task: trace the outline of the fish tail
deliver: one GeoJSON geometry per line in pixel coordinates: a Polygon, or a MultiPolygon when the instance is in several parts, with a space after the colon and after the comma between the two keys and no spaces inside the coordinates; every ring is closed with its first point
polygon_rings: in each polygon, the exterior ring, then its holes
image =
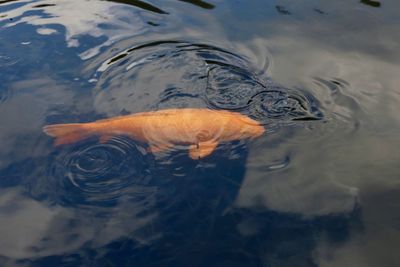
{"type": "Polygon", "coordinates": [[[85,124],[81,123],[73,123],[71,124],[61,124],[47,125],[43,127],[43,132],[52,137],[56,137],[54,144],[56,146],[67,144],[75,143],[82,140],[87,138],[93,134],[89,127],[85,124]]]}

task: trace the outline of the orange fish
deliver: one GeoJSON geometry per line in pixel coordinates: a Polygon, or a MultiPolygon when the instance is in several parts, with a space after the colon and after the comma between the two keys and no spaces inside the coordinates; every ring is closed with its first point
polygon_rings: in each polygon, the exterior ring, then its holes
{"type": "Polygon", "coordinates": [[[157,111],[145,112],[105,119],[87,123],[58,124],[44,126],[43,131],[48,135],[56,138],[55,145],[60,145],[74,143],[92,136],[100,136],[100,142],[104,143],[112,137],[119,135],[127,136],[139,142],[147,143],[151,152],[154,153],[171,150],[175,145],[183,145],[189,147],[189,156],[193,159],[198,159],[203,158],[211,154],[216,148],[218,143],[257,137],[263,134],[265,130],[263,126],[258,122],[246,116],[236,112],[218,110],[202,109],[169,109],[157,111]]]}

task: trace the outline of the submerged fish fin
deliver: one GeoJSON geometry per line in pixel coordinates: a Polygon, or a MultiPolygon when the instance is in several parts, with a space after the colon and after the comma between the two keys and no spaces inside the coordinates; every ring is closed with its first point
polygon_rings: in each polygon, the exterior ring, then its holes
{"type": "Polygon", "coordinates": [[[114,136],[112,135],[101,135],[99,139],[99,142],[102,144],[106,143],[114,136]]]}
{"type": "Polygon", "coordinates": [[[191,159],[197,160],[205,157],[211,154],[216,148],[218,144],[218,142],[210,141],[206,141],[208,142],[200,142],[199,144],[195,145],[191,145],[189,148],[189,155],[191,159]]]}
{"type": "Polygon", "coordinates": [[[62,124],[48,125],[43,127],[43,132],[52,137],[55,137],[56,139],[54,143],[55,146],[74,143],[87,138],[92,134],[84,124],[78,123],[74,123],[72,124],[62,124]]]}
{"type": "Polygon", "coordinates": [[[158,153],[169,150],[172,146],[171,144],[153,144],[149,146],[148,151],[152,153],[158,153]]]}

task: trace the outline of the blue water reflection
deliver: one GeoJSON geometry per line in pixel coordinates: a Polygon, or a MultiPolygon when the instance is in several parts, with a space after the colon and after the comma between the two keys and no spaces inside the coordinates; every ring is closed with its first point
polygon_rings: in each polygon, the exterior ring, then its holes
{"type": "Polygon", "coordinates": [[[398,108],[400,101],[398,69],[399,69],[398,3],[373,1],[335,2],[304,1],[297,3],[282,1],[135,1],[22,0],[0,2],[0,253],[0,266],[323,266],[397,266],[400,260],[397,251],[400,240],[398,213],[399,193],[399,129],[398,108]],[[145,111],[187,107],[237,111],[258,121],[267,129],[261,138],[222,143],[211,156],[194,161],[181,149],[159,154],[149,153],[145,144],[118,135],[103,143],[95,138],[56,148],[49,137],[43,134],[42,127],[47,124],[84,122],[145,111]]]}

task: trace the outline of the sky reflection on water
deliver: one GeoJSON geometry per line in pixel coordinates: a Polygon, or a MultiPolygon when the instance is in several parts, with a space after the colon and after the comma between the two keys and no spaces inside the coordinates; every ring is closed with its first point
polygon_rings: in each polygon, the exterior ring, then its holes
{"type": "MultiPolygon", "coordinates": [[[[397,266],[400,261],[397,250],[400,243],[399,220],[399,139],[400,69],[399,3],[391,0],[377,5],[375,1],[304,1],[296,3],[289,1],[132,1],[129,5],[120,1],[48,1],[0,1],[0,116],[2,148],[0,152],[0,264],[4,266],[79,266],[91,263],[103,266],[185,266],[189,263],[200,266],[397,266]],[[227,92],[232,95],[214,95],[210,102],[220,108],[234,108],[247,102],[247,89],[252,93],[278,88],[289,95],[295,90],[298,99],[306,99],[306,111],[314,105],[319,110],[309,113],[319,120],[291,121],[287,116],[266,120],[267,135],[248,143],[234,143],[221,146],[212,157],[201,162],[194,162],[179,153],[159,158],[150,155],[130,141],[115,139],[88,158],[93,157],[94,163],[86,162],[88,169],[107,153],[113,156],[107,163],[122,168],[108,176],[103,173],[75,173],[73,156],[98,146],[97,140],[57,150],[40,130],[44,124],[85,121],[129,113],[169,107],[211,107],[205,94],[210,81],[216,93],[227,92]],[[103,69],[104,63],[139,45],[145,45],[103,69]],[[112,148],[125,146],[126,163],[112,148]],[[77,175],[81,183],[71,184],[71,175],[77,175]],[[177,43],[148,46],[155,41],[177,43]],[[117,186],[117,191],[108,191],[107,185],[117,186]],[[124,173],[136,179],[124,180],[124,173]],[[97,185],[96,177],[106,178],[97,185]]],[[[252,109],[241,105],[243,114],[261,110],[260,120],[271,114],[262,109],[252,109]]]]}

